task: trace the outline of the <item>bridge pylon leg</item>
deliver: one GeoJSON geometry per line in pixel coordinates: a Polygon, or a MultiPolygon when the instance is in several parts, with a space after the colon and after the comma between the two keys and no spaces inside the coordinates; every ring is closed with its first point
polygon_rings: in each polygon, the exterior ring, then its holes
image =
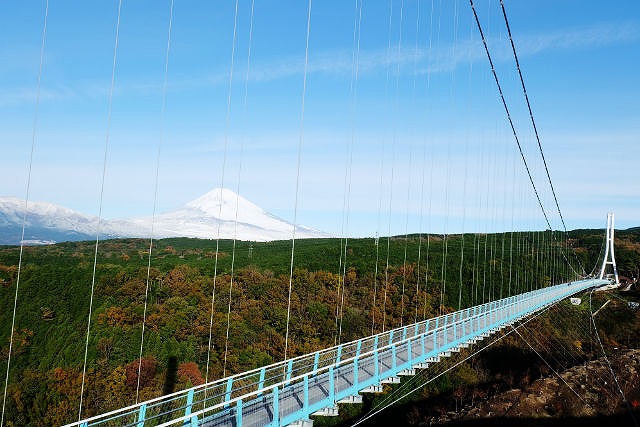
{"type": "Polygon", "coordinates": [[[620,285],[617,269],[614,252],[614,213],[610,211],[607,215],[606,245],[604,260],[600,270],[599,279],[604,279],[605,270],[607,265],[612,265],[614,273],[615,285],[620,285]],[[609,254],[611,259],[609,262],[609,254]]]}

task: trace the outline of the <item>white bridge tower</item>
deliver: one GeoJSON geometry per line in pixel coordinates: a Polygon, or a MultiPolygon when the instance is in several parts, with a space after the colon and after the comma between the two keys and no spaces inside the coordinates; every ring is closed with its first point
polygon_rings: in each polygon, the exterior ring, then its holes
{"type": "Polygon", "coordinates": [[[609,264],[613,266],[613,268],[615,279],[615,284],[620,285],[615,259],[614,250],[614,213],[610,211],[607,215],[606,245],[606,249],[604,258],[599,277],[601,279],[603,279],[605,272],[606,266],[609,264]],[[610,255],[610,262],[609,259],[609,253],[610,255]]]}

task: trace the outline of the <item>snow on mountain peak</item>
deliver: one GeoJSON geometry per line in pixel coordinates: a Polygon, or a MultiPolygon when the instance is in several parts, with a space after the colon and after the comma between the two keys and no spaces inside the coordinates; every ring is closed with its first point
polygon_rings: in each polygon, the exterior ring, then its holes
{"type": "MultiPolygon", "coordinates": [[[[164,218],[184,219],[189,218],[202,220],[207,218],[213,226],[219,221],[228,223],[226,227],[231,227],[231,223],[237,222],[256,228],[271,232],[277,232],[280,238],[287,238],[292,234],[293,225],[268,213],[256,205],[231,190],[217,188],[188,203],[183,208],[164,214],[164,218]]],[[[229,228],[227,234],[231,233],[232,228],[229,228]]]]}
{"type": "Polygon", "coordinates": [[[228,189],[220,188],[215,188],[202,196],[186,204],[184,208],[199,210],[209,215],[222,218],[221,219],[231,220],[235,219],[236,205],[239,211],[251,211],[257,213],[266,214],[263,210],[246,199],[238,195],[234,192],[228,189]]]}
{"type": "Polygon", "coordinates": [[[94,222],[95,218],[89,215],[82,214],[65,207],[46,202],[30,201],[26,204],[24,200],[13,197],[0,197],[0,212],[9,220],[21,224],[25,213],[25,206],[27,209],[27,225],[35,222],[50,227],[56,227],[62,221],[66,221],[76,226],[81,223],[85,229],[87,224],[94,222]]]}
{"type": "MultiPolygon", "coordinates": [[[[152,232],[154,238],[175,237],[214,238],[263,241],[288,239],[292,237],[293,224],[273,216],[248,200],[227,189],[216,188],[188,203],[184,207],[152,217],[123,218],[114,220],[102,219],[100,223],[100,230],[103,237],[150,237],[152,232]]],[[[67,208],[48,203],[29,201],[26,228],[33,231],[29,238],[35,241],[56,240],[62,235],[62,239],[84,239],[95,234],[98,222],[96,217],[79,213],[67,208]]],[[[15,244],[15,230],[20,227],[24,213],[24,201],[16,198],[0,198],[0,243],[5,244],[15,244]],[[6,234],[14,237],[3,237],[6,234]]],[[[297,226],[296,238],[330,237],[330,235],[301,226],[297,226]]]]}

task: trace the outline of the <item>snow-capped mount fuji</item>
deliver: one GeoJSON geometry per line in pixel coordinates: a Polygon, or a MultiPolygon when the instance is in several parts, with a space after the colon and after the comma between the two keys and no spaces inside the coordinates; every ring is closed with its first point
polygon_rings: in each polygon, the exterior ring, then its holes
{"type": "MultiPolygon", "coordinates": [[[[178,209],[154,216],[125,218],[112,220],[102,219],[100,223],[101,238],[113,238],[136,237],[143,238],[188,237],[208,239],[233,239],[251,241],[267,241],[292,239],[293,225],[270,214],[251,202],[230,190],[217,188],[212,190],[178,209]]],[[[25,243],[38,244],[95,239],[98,217],[76,212],[70,209],[48,203],[29,201],[25,225],[25,243]]],[[[19,244],[25,205],[24,200],[8,197],[0,198],[0,244],[19,244]]],[[[296,238],[308,238],[331,237],[328,234],[299,225],[296,229],[296,238]]]]}
{"type": "MultiPolygon", "coordinates": [[[[219,238],[258,241],[287,240],[292,237],[293,225],[268,213],[256,205],[230,190],[217,188],[188,203],[182,208],[157,215],[153,224],[153,234],[156,238],[163,237],[189,237],[213,239],[219,238]]],[[[149,237],[152,220],[151,216],[109,221],[119,235],[130,237],[149,237]]],[[[299,225],[296,230],[296,238],[307,238],[328,237],[327,234],[299,225]]]]}

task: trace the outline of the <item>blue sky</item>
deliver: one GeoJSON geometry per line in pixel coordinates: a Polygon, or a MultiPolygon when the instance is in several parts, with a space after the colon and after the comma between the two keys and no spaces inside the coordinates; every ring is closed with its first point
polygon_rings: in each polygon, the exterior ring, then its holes
{"type": "MultiPolygon", "coordinates": [[[[250,44],[251,1],[239,0],[232,68],[235,1],[174,1],[164,114],[162,108],[170,2],[123,0],[119,34],[111,122],[108,127],[108,110],[118,2],[112,1],[83,2],[55,0],[49,4],[29,198],[63,205],[90,214],[98,213],[107,128],[109,133],[102,213],[107,218],[153,214],[156,167],[158,172],[157,211],[172,210],[220,185],[230,188],[268,211],[290,221],[294,220],[296,180],[299,184],[297,220],[302,224],[337,234],[366,235],[427,231],[444,232],[547,228],[521,162],[498,95],[468,2],[403,0],[367,2],[359,10],[357,1],[314,0],[311,12],[308,70],[303,124],[301,118],[308,2],[256,0],[250,44]]],[[[636,2],[504,1],[541,139],[567,228],[605,227],[607,211],[614,210],[619,229],[640,225],[640,189],[636,164],[640,147],[640,4],[636,2]]],[[[0,3],[0,167],[3,172],[0,195],[24,198],[34,126],[45,1],[0,3]]],[[[562,227],[543,170],[511,52],[498,0],[475,2],[524,152],[553,227],[562,227]]]]}

